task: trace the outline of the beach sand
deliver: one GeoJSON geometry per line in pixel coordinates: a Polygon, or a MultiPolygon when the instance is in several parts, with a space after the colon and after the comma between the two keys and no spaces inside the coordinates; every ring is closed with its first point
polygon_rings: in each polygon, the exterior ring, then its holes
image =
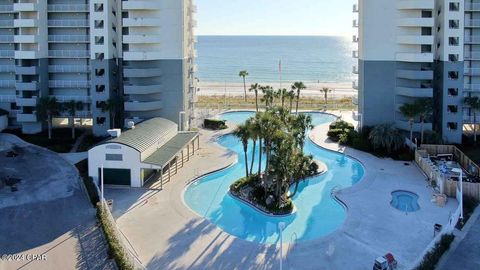
{"type": "MultiPolygon", "coordinates": [[[[323,83],[305,83],[307,88],[301,92],[303,96],[309,96],[313,97],[319,96],[323,97],[323,93],[319,91],[321,89],[325,87],[332,89],[332,92],[328,95],[331,97],[341,98],[346,97],[351,97],[357,95],[357,90],[353,89],[351,82],[339,83],[323,83]]],[[[218,96],[227,94],[227,96],[244,96],[244,87],[243,83],[234,83],[204,82],[199,82],[197,95],[204,96],[218,96]]],[[[280,83],[258,83],[261,85],[269,85],[276,89],[280,88],[280,83]]],[[[292,82],[283,82],[282,85],[283,88],[291,89],[292,82]]],[[[254,93],[248,92],[251,83],[247,82],[247,95],[254,95],[254,93]]]]}

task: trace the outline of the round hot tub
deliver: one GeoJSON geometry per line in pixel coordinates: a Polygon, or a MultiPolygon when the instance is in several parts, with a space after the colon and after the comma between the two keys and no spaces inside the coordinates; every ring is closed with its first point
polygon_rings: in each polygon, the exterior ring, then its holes
{"type": "Polygon", "coordinates": [[[392,200],[390,204],[395,208],[401,211],[406,212],[414,212],[419,210],[420,208],[418,201],[419,196],[416,194],[412,192],[401,190],[396,191],[392,192],[392,200]]]}

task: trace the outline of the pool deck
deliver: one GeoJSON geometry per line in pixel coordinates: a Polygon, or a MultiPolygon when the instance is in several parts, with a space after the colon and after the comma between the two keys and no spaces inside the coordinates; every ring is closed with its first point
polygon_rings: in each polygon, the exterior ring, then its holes
{"type": "MultiPolygon", "coordinates": [[[[446,224],[450,215],[457,206],[456,200],[450,198],[445,208],[439,208],[430,202],[432,194],[420,170],[413,164],[406,166],[401,162],[383,159],[352,149],[340,147],[326,138],[328,125],[316,126],[310,135],[312,140],[320,146],[335,151],[341,149],[344,153],[357,159],[365,166],[366,170],[363,180],[351,188],[339,191],[336,196],[348,206],[347,217],[342,227],[327,237],[283,246],[284,261],[284,269],[364,269],[371,268],[376,257],[392,251],[399,263],[399,269],[410,269],[412,263],[433,238],[433,225],[437,223],[446,224]],[[396,190],[406,190],[414,192],[419,195],[420,210],[409,215],[390,207],[391,192],[396,190]]],[[[201,148],[185,167],[181,169],[163,189],[133,189],[107,188],[105,197],[114,199],[113,213],[119,227],[131,244],[131,248],[148,269],[279,269],[279,246],[253,243],[231,236],[206,220],[198,216],[183,203],[182,195],[187,183],[203,174],[226,167],[236,161],[237,156],[213,143],[215,137],[230,132],[230,130],[216,132],[201,130],[200,144],[201,148]]],[[[351,112],[341,113],[344,120],[351,121],[351,112]]],[[[293,237],[284,234],[285,239],[293,237]]]]}

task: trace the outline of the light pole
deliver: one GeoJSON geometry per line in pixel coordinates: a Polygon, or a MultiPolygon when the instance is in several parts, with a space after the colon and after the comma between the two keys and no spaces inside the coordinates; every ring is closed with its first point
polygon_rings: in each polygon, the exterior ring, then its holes
{"type": "Polygon", "coordinates": [[[101,188],[101,202],[102,208],[103,210],[104,198],[104,166],[102,163],[101,168],[101,174],[100,179],[101,177],[101,184],[100,182],[101,188]]]}
{"type": "Polygon", "coordinates": [[[459,182],[460,188],[459,186],[460,192],[460,208],[461,206],[460,213],[460,217],[463,222],[463,169],[459,168],[455,168],[451,170],[453,171],[451,172],[459,173],[460,177],[459,182]]]}
{"type": "Polygon", "coordinates": [[[280,256],[279,260],[280,264],[280,268],[278,269],[282,270],[283,268],[283,236],[282,236],[284,228],[285,228],[285,224],[284,222],[280,222],[279,224],[278,222],[278,227],[280,234],[280,256]]]}

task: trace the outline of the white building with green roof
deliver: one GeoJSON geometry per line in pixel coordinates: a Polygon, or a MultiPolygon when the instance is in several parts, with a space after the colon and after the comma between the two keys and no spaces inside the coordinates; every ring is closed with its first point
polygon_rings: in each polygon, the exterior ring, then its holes
{"type": "Polygon", "coordinates": [[[169,178],[171,174],[176,173],[179,167],[183,167],[184,164],[199,146],[199,136],[198,132],[179,132],[177,124],[169,120],[162,118],[154,118],[143,122],[122,133],[118,131],[117,137],[111,139],[91,149],[88,153],[89,175],[98,186],[100,186],[103,167],[103,177],[105,185],[116,185],[136,187],[142,187],[148,183],[153,183],[159,181],[162,186],[164,178],[169,178]]]}

